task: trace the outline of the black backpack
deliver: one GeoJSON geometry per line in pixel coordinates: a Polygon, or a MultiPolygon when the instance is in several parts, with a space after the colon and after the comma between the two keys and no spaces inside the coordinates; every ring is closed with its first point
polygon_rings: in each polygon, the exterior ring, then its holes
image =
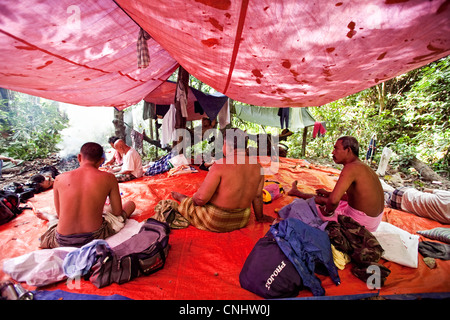
{"type": "Polygon", "coordinates": [[[170,228],[168,224],[151,218],[149,218],[143,225],[138,233],[112,249],[104,245],[97,245],[96,250],[96,262],[91,268],[90,273],[86,276],[96,287],[101,288],[112,283],[122,284],[142,275],[149,275],[163,268],[165,263],[169,248],[169,238],[170,228]]]}
{"type": "Polygon", "coordinates": [[[9,192],[5,191],[0,191],[0,226],[10,221],[23,211],[23,209],[19,207],[20,201],[18,196],[14,193],[9,192]]]}

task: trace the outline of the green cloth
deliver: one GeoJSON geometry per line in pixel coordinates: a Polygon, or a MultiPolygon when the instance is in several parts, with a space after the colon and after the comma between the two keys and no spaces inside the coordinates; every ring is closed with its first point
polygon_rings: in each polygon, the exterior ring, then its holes
{"type": "MultiPolygon", "coordinates": [[[[278,115],[279,108],[275,107],[264,107],[245,105],[235,103],[236,116],[243,120],[262,125],[281,128],[280,118],[278,115]]],[[[315,120],[309,112],[307,108],[301,107],[296,108],[290,108],[289,123],[289,129],[292,131],[296,131],[314,125],[315,120]]]]}

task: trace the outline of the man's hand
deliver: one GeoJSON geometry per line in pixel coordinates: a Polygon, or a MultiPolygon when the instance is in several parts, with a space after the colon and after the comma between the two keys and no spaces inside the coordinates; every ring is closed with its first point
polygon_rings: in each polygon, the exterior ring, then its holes
{"type": "Polygon", "coordinates": [[[325,205],[321,205],[320,204],[319,209],[322,215],[326,217],[331,217],[334,213],[334,209],[332,212],[328,212],[326,211],[326,207],[325,205]]]}
{"type": "Polygon", "coordinates": [[[332,193],[322,188],[319,189],[316,189],[316,194],[319,196],[327,198],[327,197],[332,193]]]}

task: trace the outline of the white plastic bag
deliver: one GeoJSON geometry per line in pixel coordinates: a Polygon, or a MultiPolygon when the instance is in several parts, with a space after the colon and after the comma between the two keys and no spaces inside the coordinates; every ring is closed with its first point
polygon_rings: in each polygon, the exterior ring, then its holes
{"type": "Polygon", "coordinates": [[[408,267],[414,268],[418,268],[418,254],[419,236],[410,234],[406,231],[386,222],[381,222],[377,230],[372,233],[376,238],[384,250],[382,258],[408,267]]]}
{"type": "Polygon", "coordinates": [[[38,286],[42,286],[54,283],[66,279],[66,277],[62,268],[63,260],[68,253],[76,249],[72,247],[61,247],[53,249],[47,249],[37,250],[18,257],[13,258],[3,261],[3,271],[16,281],[21,282],[25,282],[29,285],[38,286]]]}
{"type": "Polygon", "coordinates": [[[378,175],[383,176],[385,175],[385,171],[386,171],[389,160],[392,154],[392,150],[384,146],[380,160],[379,165],[376,172],[378,175]]]}
{"type": "Polygon", "coordinates": [[[189,163],[184,154],[179,154],[179,155],[172,157],[169,161],[169,162],[173,167],[177,167],[183,165],[188,165],[189,163]]]}

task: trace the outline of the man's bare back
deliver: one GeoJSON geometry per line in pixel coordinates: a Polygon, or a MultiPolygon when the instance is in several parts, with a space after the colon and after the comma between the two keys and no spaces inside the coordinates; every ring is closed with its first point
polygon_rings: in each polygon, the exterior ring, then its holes
{"type": "Polygon", "coordinates": [[[211,167],[205,180],[194,196],[194,200],[198,205],[204,202],[210,196],[209,202],[219,207],[226,209],[241,209],[251,207],[252,202],[259,193],[262,193],[263,177],[261,174],[261,166],[258,164],[216,164],[211,167]]]}
{"type": "MultiPolygon", "coordinates": [[[[209,203],[217,207],[230,210],[237,209],[244,209],[253,207],[255,217],[258,222],[272,222],[273,218],[263,214],[263,208],[262,191],[264,184],[264,176],[262,173],[262,168],[259,163],[251,161],[247,155],[245,150],[234,145],[232,140],[227,139],[223,147],[223,151],[224,157],[220,163],[216,162],[211,166],[205,179],[197,191],[192,198],[195,205],[199,206],[203,206],[209,203]]],[[[180,202],[187,196],[176,192],[172,192],[173,198],[180,202]]]]}
{"type": "Polygon", "coordinates": [[[117,182],[113,174],[103,172],[92,166],[84,165],[77,169],[60,175],[55,179],[54,190],[55,204],[59,220],[57,229],[58,233],[65,235],[92,232],[98,229],[102,224],[103,220],[102,216],[106,198],[110,196],[111,207],[116,209],[113,215],[120,215],[122,210],[121,205],[120,195],[117,182]]]}
{"type": "Polygon", "coordinates": [[[49,222],[48,229],[40,238],[42,248],[53,248],[61,246],[71,246],[80,247],[95,239],[106,239],[120,230],[120,226],[112,226],[111,219],[116,219],[110,215],[121,216],[117,221],[121,223],[132,214],[135,209],[134,201],[128,201],[122,206],[118,183],[113,174],[98,170],[99,166],[104,162],[103,149],[98,143],[89,142],[82,145],[78,159],[80,165],[78,169],[64,173],[56,177],[53,189],[56,215],[43,212],[36,210],[36,216],[49,222]],[[109,205],[105,207],[106,197],[109,197],[109,205]],[[102,218],[106,215],[107,219],[102,218]]]}

